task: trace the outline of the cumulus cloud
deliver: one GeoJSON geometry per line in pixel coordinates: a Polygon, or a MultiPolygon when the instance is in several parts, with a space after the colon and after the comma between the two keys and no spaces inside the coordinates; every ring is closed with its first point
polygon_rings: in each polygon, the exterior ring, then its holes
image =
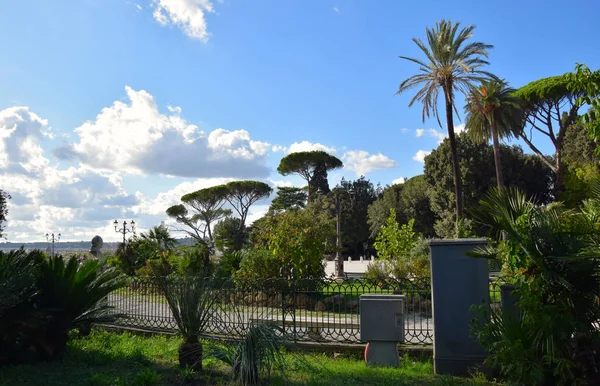
{"type": "Polygon", "coordinates": [[[392,185],[398,184],[402,184],[406,182],[407,179],[404,177],[400,177],[402,178],[395,179],[392,181],[392,185]]]}
{"type": "Polygon", "coordinates": [[[208,41],[210,34],[207,30],[206,13],[210,13],[214,12],[213,3],[209,0],[155,0],[153,16],[156,21],[162,25],[175,25],[185,34],[190,38],[197,39],[204,42],[208,41]]]}
{"type": "Polygon", "coordinates": [[[380,153],[376,154],[371,154],[363,150],[352,150],[347,152],[341,157],[344,163],[344,167],[347,169],[355,172],[357,176],[365,175],[373,170],[391,168],[396,167],[397,162],[380,153]]]}
{"type": "Polygon", "coordinates": [[[292,143],[289,147],[284,148],[286,153],[289,154],[297,152],[315,151],[317,150],[324,151],[332,155],[336,153],[336,149],[333,147],[329,147],[325,145],[318,143],[314,143],[304,140],[304,141],[292,143]]]}
{"type": "Polygon", "coordinates": [[[424,163],[424,161],[425,157],[432,153],[431,152],[431,151],[422,150],[418,150],[414,156],[413,155],[412,159],[420,163],[424,163]]]}
{"type": "Polygon", "coordinates": [[[167,115],[160,112],[153,96],[144,90],[137,91],[126,86],[127,102],[115,101],[112,106],[104,108],[97,116],[95,120],[86,122],[74,131],[79,137],[78,142],[64,145],[55,151],[55,155],[61,159],[75,158],[85,164],[95,168],[134,174],[154,173],[177,176],[205,178],[217,177],[262,178],[268,176],[269,170],[266,165],[266,156],[271,145],[265,142],[252,140],[246,130],[229,131],[221,128],[215,130],[208,134],[198,130],[198,126],[188,123],[181,115],[181,108],[169,106],[167,115]]]}

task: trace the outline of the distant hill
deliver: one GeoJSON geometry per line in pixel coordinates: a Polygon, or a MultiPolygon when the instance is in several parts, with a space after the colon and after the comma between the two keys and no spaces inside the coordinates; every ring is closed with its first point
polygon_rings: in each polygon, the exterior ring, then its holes
{"type": "MultiPolygon", "coordinates": [[[[0,242],[0,250],[7,251],[20,248],[22,246],[27,250],[32,250],[36,249],[41,250],[49,250],[51,247],[51,243],[47,242],[28,242],[24,243],[4,242],[0,242]]],[[[80,251],[81,252],[86,252],[90,250],[92,241],[62,242],[63,241],[55,243],[55,251],[58,253],[69,251],[70,252],[80,251]]],[[[118,246],[120,242],[104,242],[103,250],[115,250],[118,246]]],[[[193,245],[194,243],[193,239],[189,238],[182,238],[177,240],[178,245],[193,245]]]]}

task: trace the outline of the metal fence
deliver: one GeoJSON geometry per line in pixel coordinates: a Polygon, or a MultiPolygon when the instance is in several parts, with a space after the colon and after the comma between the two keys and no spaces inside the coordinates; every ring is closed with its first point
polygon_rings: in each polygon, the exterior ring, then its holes
{"type": "MultiPolygon", "coordinates": [[[[432,344],[433,331],[430,278],[423,278],[377,282],[364,279],[324,280],[300,279],[224,280],[214,295],[217,299],[216,307],[206,332],[211,335],[230,336],[241,335],[252,323],[269,322],[278,324],[288,336],[297,341],[352,343],[360,343],[359,308],[359,298],[361,294],[406,294],[405,327],[405,344],[422,345],[432,344]]],[[[152,278],[146,277],[131,278],[127,286],[111,294],[108,300],[115,313],[123,315],[114,323],[118,325],[156,331],[176,331],[177,327],[166,301],[152,278]]],[[[498,279],[490,279],[490,299],[492,303],[500,303],[498,279]]]]}

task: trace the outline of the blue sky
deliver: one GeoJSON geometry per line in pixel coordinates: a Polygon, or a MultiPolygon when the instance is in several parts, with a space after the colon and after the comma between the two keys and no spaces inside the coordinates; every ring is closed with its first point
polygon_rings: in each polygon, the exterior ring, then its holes
{"type": "MultiPolygon", "coordinates": [[[[45,1],[21,0],[6,3],[0,16],[0,41],[5,53],[0,65],[0,151],[0,186],[13,194],[7,231],[9,241],[40,240],[47,231],[62,232],[66,240],[82,240],[99,234],[107,240],[117,239],[109,224],[113,218],[135,218],[145,229],[164,220],[164,209],[190,190],[241,178],[259,179],[276,185],[301,185],[301,179],[279,176],[275,170],[280,158],[290,151],[318,148],[328,149],[344,160],[347,167],[330,175],[331,186],[343,176],[352,180],[363,174],[373,182],[385,184],[421,173],[423,164],[414,158],[434,149],[444,130],[432,120],[421,122],[421,105],[408,109],[411,94],[393,96],[400,82],[417,71],[415,66],[397,56],[420,56],[411,38],[424,37],[425,29],[444,17],[477,26],[474,39],[492,44],[489,70],[518,87],[542,77],[556,75],[572,70],[578,61],[595,69],[600,67],[600,49],[595,28],[600,6],[595,0],[579,1],[576,8],[557,1],[379,1],[323,0],[282,1],[222,0],[73,0],[45,1]]],[[[267,201],[255,207],[251,219],[259,217],[269,205],[267,201]]],[[[551,148],[540,142],[544,151],[551,148]]]]}

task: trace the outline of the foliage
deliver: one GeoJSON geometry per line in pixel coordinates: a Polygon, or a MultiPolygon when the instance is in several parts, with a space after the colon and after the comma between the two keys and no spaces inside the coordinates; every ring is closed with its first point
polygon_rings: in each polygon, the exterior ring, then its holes
{"type": "Polygon", "coordinates": [[[521,101],[513,95],[515,90],[509,87],[505,81],[494,79],[487,81],[483,81],[480,86],[472,89],[469,95],[465,106],[466,118],[465,127],[467,132],[474,141],[487,143],[491,139],[493,144],[497,183],[499,187],[504,186],[500,153],[499,140],[512,137],[522,124],[521,101]]]}
{"type": "Polygon", "coordinates": [[[306,206],[307,194],[305,190],[301,188],[295,187],[278,187],[277,196],[273,200],[269,209],[269,211],[274,212],[286,210],[295,210],[304,208],[306,206]]]}
{"type": "Polygon", "coordinates": [[[255,239],[258,245],[271,251],[274,256],[281,261],[281,265],[293,270],[297,278],[319,278],[324,276],[324,267],[322,262],[326,248],[326,243],[331,241],[335,234],[332,220],[323,212],[316,209],[304,209],[296,211],[289,211],[266,217],[264,222],[256,230],[255,239]]]}
{"type": "Polygon", "coordinates": [[[574,87],[570,79],[573,75],[567,74],[545,78],[531,82],[517,90],[514,95],[523,101],[523,110],[524,114],[523,129],[519,131],[520,138],[524,140],[534,153],[555,173],[554,188],[556,193],[560,193],[563,188],[564,165],[562,155],[566,130],[576,122],[581,105],[578,98],[585,95],[585,89],[578,87],[574,87]],[[533,142],[532,132],[548,137],[554,149],[554,154],[545,156],[533,142]],[[524,130],[528,124],[531,130],[524,130]]]}
{"type": "Polygon", "coordinates": [[[200,336],[205,332],[209,322],[214,313],[218,290],[218,286],[214,279],[208,277],[182,276],[174,286],[173,279],[162,276],[155,276],[156,283],[167,302],[177,325],[179,334],[183,337],[183,341],[179,348],[179,363],[182,368],[188,366],[197,370],[202,370],[202,345],[199,340],[200,336]]]}
{"type": "Polygon", "coordinates": [[[367,221],[368,215],[368,208],[377,198],[378,191],[368,179],[361,177],[354,181],[349,181],[342,178],[339,185],[334,189],[335,193],[340,201],[341,211],[341,233],[343,246],[345,250],[353,250],[355,253],[360,251],[364,252],[362,244],[368,242],[370,234],[369,225],[367,221]]]}
{"type": "Polygon", "coordinates": [[[307,152],[298,152],[292,153],[282,158],[277,169],[279,173],[285,176],[292,174],[297,174],[307,181],[308,187],[307,198],[310,202],[313,193],[318,190],[316,185],[320,186],[323,191],[323,183],[322,179],[327,177],[327,171],[343,167],[343,162],[336,157],[322,151],[309,151],[307,152]]]}
{"type": "Polygon", "coordinates": [[[577,122],[568,129],[565,136],[563,153],[564,157],[564,162],[566,167],[564,181],[565,189],[558,198],[569,207],[575,207],[580,205],[583,200],[590,198],[591,186],[595,181],[600,179],[600,157],[594,152],[598,146],[597,141],[591,138],[587,129],[582,122],[577,122]]]}
{"type": "MultiPolygon", "coordinates": [[[[175,256],[171,259],[177,274],[181,276],[208,276],[210,273],[210,250],[206,244],[200,243],[193,246],[183,247],[180,249],[180,253],[175,256]]],[[[166,276],[165,272],[155,271],[157,273],[161,274],[161,276],[166,276]]]]}
{"type": "Polygon", "coordinates": [[[220,258],[215,268],[214,276],[218,278],[228,278],[233,276],[241,267],[241,263],[247,253],[243,251],[231,251],[223,254],[220,258]]]}
{"type": "Polygon", "coordinates": [[[4,237],[3,236],[4,227],[7,220],[8,211],[7,204],[8,200],[12,197],[5,191],[1,189],[0,190],[0,238],[4,237]]]}
{"type": "Polygon", "coordinates": [[[241,340],[223,346],[213,345],[207,354],[225,363],[231,367],[231,375],[234,382],[244,386],[260,385],[264,382],[270,383],[273,370],[277,370],[284,376],[287,365],[286,356],[283,350],[286,347],[291,347],[292,343],[285,338],[282,328],[275,325],[261,323],[249,326],[241,340]]]}
{"type": "Polygon", "coordinates": [[[0,253],[0,286],[3,290],[3,300],[0,304],[0,364],[10,361],[21,362],[44,360],[55,360],[61,357],[67,344],[69,331],[75,328],[87,329],[93,323],[111,322],[117,315],[108,312],[111,308],[103,300],[111,292],[124,285],[121,275],[114,269],[104,269],[104,262],[100,260],[84,260],[81,264],[76,256],[66,259],[61,256],[48,258],[38,251],[28,253],[21,249],[7,254],[0,253]]]}
{"type": "MultiPolygon", "coordinates": [[[[600,317],[600,308],[597,295],[600,291],[598,276],[600,269],[600,234],[597,217],[591,217],[587,211],[565,209],[562,205],[540,206],[529,200],[525,194],[515,189],[492,189],[480,205],[472,210],[476,219],[488,225],[497,233],[504,232],[506,239],[494,247],[483,248],[473,252],[475,256],[501,259],[504,264],[504,269],[513,278],[519,310],[518,317],[494,313],[488,314],[484,323],[474,321],[474,330],[483,347],[490,352],[488,364],[496,366],[507,380],[515,383],[532,385],[563,384],[567,385],[599,381],[596,369],[600,358],[593,352],[599,349],[600,337],[595,324],[600,317]]],[[[595,204],[600,203],[600,195],[594,198],[595,204]]]]}
{"type": "Polygon", "coordinates": [[[229,215],[232,212],[228,209],[222,209],[229,191],[225,185],[218,185],[186,194],[181,197],[182,204],[171,206],[166,212],[168,216],[174,219],[179,223],[185,225],[188,229],[177,229],[183,231],[198,241],[203,242],[207,239],[212,241],[211,225],[220,219],[229,215]]]}
{"type": "Polygon", "coordinates": [[[261,248],[252,248],[241,258],[239,270],[234,275],[237,287],[241,287],[245,285],[245,283],[250,283],[264,279],[271,279],[281,277],[281,272],[280,271],[283,266],[282,260],[273,254],[270,250],[261,248]]]}
{"type": "MultiPolygon", "coordinates": [[[[151,229],[149,233],[138,236],[134,235],[131,239],[119,244],[114,256],[109,262],[111,266],[116,266],[124,273],[129,276],[135,276],[139,270],[149,265],[155,264],[165,259],[165,256],[171,253],[175,246],[175,239],[171,238],[167,229],[162,226],[151,229]]],[[[147,270],[142,271],[147,274],[147,270]]]]}
{"type": "Polygon", "coordinates": [[[590,136],[598,140],[600,139],[600,70],[592,71],[584,64],[576,64],[575,72],[568,75],[569,87],[572,90],[583,90],[584,94],[576,101],[581,105],[585,104],[589,106],[589,110],[580,118],[588,129],[590,136]]]}
{"type": "Polygon", "coordinates": [[[268,198],[272,192],[272,188],[266,183],[258,181],[245,180],[243,181],[233,181],[225,185],[227,193],[225,197],[228,203],[232,206],[239,216],[241,222],[240,227],[245,226],[247,215],[251,205],[260,200],[268,198]]]}
{"type": "MultiPolygon", "coordinates": [[[[435,226],[436,234],[441,237],[454,237],[456,230],[456,219],[453,212],[455,203],[453,187],[453,174],[450,162],[451,154],[449,141],[447,139],[425,159],[424,175],[428,186],[427,192],[430,200],[431,210],[435,217],[435,226]]],[[[520,147],[500,145],[504,181],[507,186],[514,186],[524,190],[529,197],[535,197],[541,203],[547,203],[552,200],[551,189],[551,171],[542,162],[539,158],[533,155],[524,154],[520,147]]],[[[493,168],[481,166],[494,164],[493,148],[486,144],[476,144],[467,135],[460,135],[457,140],[464,191],[464,204],[468,207],[475,205],[495,184],[495,174],[493,168]]],[[[488,231],[485,226],[478,224],[473,230],[474,235],[483,235],[488,231]]]]}
{"type": "Polygon", "coordinates": [[[391,209],[389,216],[385,224],[380,231],[374,244],[377,254],[380,259],[393,259],[407,256],[419,238],[419,235],[413,231],[414,219],[409,220],[407,224],[402,224],[400,227],[396,220],[396,216],[395,209],[391,209]]]}
{"type": "Polygon", "coordinates": [[[150,242],[155,244],[159,251],[164,252],[162,251],[168,252],[174,250],[177,244],[176,239],[172,237],[166,225],[162,224],[152,228],[146,233],[141,234],[141,239],[146,240],[150,242]]]}
{"type": "Polygon", "coordinates": [[[435,27],[426,29],[427,44],[418,38],[413,38],[413,42],[419,47],[427,59],[423,60],[403,56],[399,58],[411,61],[419,66],[420,73],[412,76],[402,82],[398,90],[397,95],[417,86],[422,86],[409,103],[410,108],[417,100],[423,104],[422,121],[433,115],[441,126],[437,104],[441,90],[444,97],[446,114],[446,126],[450,143],[455,189],[455,201],[456,219],[462,217],[462,198],[463,192],[460,166],[454,131],[453,112],[457,112],[455,101],[455,92],[459,92],[466,96],[472,88],[474,82],[478,82],[495,77],[481,68],[489,63],[484,58],[488,57],[488,52],[493,46],[478,42],[467,42],[472,36],[475,26],[471,25],[459,30],[460,23],[454,23],[447,19],[436,23],[435,27]]]}
{"type": "Polygon", "coordinates": [[[247,244],[249,240],[249,232],[245,225],[241,223],[241,219],[234,217],[227,217],[215,225],[214,232],[214,241],[216,249],[222,252],[230,252],[242,250],[247,244]]]}

